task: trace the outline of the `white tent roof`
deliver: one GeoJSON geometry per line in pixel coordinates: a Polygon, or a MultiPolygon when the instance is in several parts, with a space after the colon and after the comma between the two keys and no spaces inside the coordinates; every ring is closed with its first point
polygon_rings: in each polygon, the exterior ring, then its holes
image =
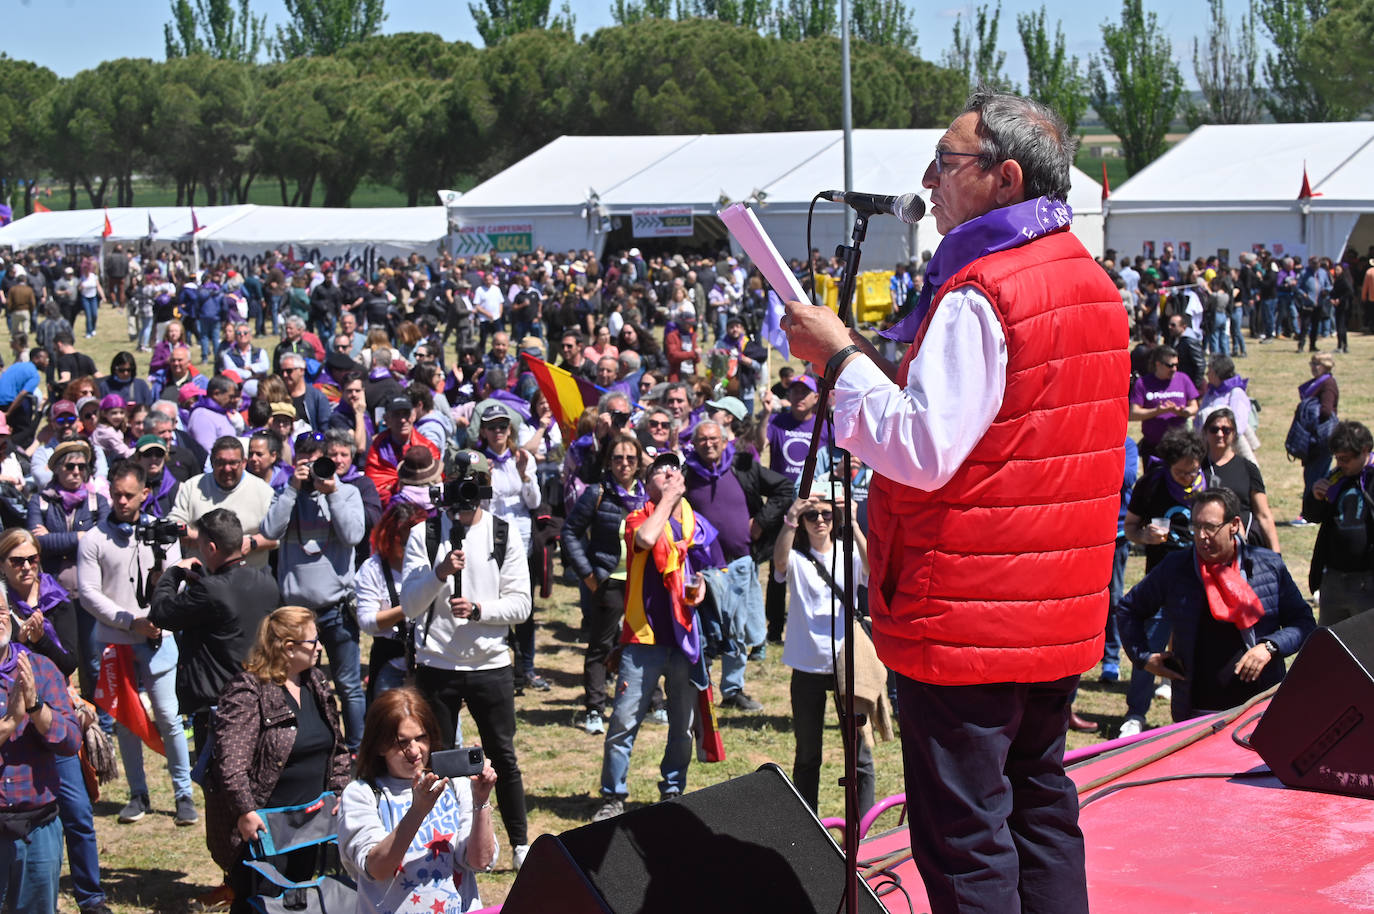
{"type": "Polygon", "coordinates": [[[1163,212],[1292,209],[1301,188],[1304,166],[1315,195],[1309,202],[1313,210],[1369,210],[1374,203],[1374,122],[1301,124],[1214,125],[1201,127],[1114,191],[1109,200],[1110,212],[1163,212]]]}
{"type": "Polygon", "coordinates": [[[198,236],[200,241],[243,245],[291,243],[298,245],[320,245],[347,241],[417,249],[434,244],[447,233],[446,213],[443,206],[383,208],[336,208],[253,206],[242,218],[210,227],[198,236]]]}
{"type": "MultiPolygon", "coordinates": [[[[843,158],[841,130],[743,134],[658,136],[562,136],[456,199],[451,208],[460,221],[565,212],[586,205],[591,190],[611,212],[624,213],[635,207],[691,206],[698,215],[714,214],[721,194],[737,202],[763,190],[768,207],[776,212],[804,210],[817,190],[843,187],[843,158]]],[[[854,132],[854,180],[856,189],[877,193],[900,193],[919,189],[921,176],[943,130],[858,130],[854,132]]],[[[1100,185],[1075,168],[1069,203],[1078,214],[1101,213],[1100,185]]]]}
{"type": "MultiPolygon", "coordinates": [[[[115,241],[140,240],[148,237],[148,224],[150,217],[157,230],[157,237],[162,240],[189,239],[192,227],[192,207],[131,207],[43,212],[31,214],[0,229],[0,245],[19,249],[47,244],[80,243],[100,244],[107,212],[113,232],[108,240],[115,241]]],[[[203,231],[225,228],[258,207],[251,205],[194,207],[195,216],[203,231]]]]}

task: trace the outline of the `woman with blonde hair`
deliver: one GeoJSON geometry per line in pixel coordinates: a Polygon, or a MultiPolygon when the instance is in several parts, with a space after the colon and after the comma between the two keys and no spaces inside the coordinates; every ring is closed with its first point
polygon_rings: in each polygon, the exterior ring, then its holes
{"type": "MultiPolygon", "coordinates": [[[[228,872],[227,882],[235,892],[234,911],[251,911],[247,900],[255,891],[253,872],[244,865],[248,844],[267,828],[257,810],[307,804],[317,799],[323,790],[340,794],[349,781],[350,756],[346,747],[328,677],[316,663],[321,650],[313,611],[299,606],[284,606],[272,612],[259,625],[256,641],[244,663],[244,670],[229,681],[220,695],[214,719],[214,751],[206,794],[206,839],[213,859],[228,872]]],[[[314,847],[289,854],[277,867],[289,878],[303,881],[314,875],[314,847]]]]}
{"type": "Polygon", "coordinates": [[[166,367],[169,363],[172,350],[175,346],[188,344],[184,324],[179,320],[172,320],[167,323],[155,348],[149,364],[150,373],[166,367]]]}

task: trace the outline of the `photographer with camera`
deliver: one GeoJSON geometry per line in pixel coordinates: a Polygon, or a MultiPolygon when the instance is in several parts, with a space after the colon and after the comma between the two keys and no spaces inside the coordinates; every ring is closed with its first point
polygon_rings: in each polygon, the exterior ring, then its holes
{"type": "Polygon", "coordinates": [[[289,603],[303,606],[315,612],[319,638],[329,657],[333,679],[341,699],[345,730],[350,750],[355,750],[360,740],[365,709],[360,667],[359,632],[353,586],[355,546],[363,539],[365,520],[362,500],[358,488],[339,481],[336,463],[325,454],[325,433],[305,432],[294,441],[294,471],[289,483],[276,493],[263,521],[262,534],[279,542],[277,572],[282,598],[289,603]]]}
{"type": "Polygon", "coordinates": [[[477,727],[481,742],[499,776],[496,793],[518,870],[528,848],[524,787],[513,742],[516,723],[510,653],[506,641],[507,628],[525,621],[532,611],[529,571],[519,534],[507,522],[480,508],[483,501],[491,497],[491,467],[485,455],[466,450],[458,453],[446,484],[434,499],[453,523],[449,541],[442,543],[432,563],[425,551],[423,525],[413,528],[405,558],[406,575],[399,595],[405,616],[415,623],[416,686],[435,709],[443,741],[453,738],[459,711],[464,704],[477,727]]]}
{"type": "Polygon", "coordinates": [[[260,621],[281,604],[279,586],[266,570],[249,564],[244,557],[244,530],[237,514],[226,508],[214,508],[194,520],[194,533],[202,558],[182,558],[167,569],[154,587],[147,620],[159,628],[176,632],[180,658],[177,669],[177,695],[181,712],[192,715],[197,750],[205,748],[210,713],[226,683],[241,670],[254,639],[260,621]]]}
{"type": "MultiPolygon", "coordinates": [[[[154,720],[166,748],[166,763],[174,788],[177,825],[190,826],[199,820],[192,794],[188,749],[176,694],[176,670],[179,656],[176,638],[167,637],[147,618],[151,595],[166,563],[180,561],[179,523],[140,517],[140,510],[149,493],[146,470],[133,459],[117,462],[109,473],[110,511],[78,544],[77,583],[82,607],[95,618],[97,645],[131,645],[136,675],[149,695],[154,720]]],[[[139,821],[151,808],[144,769],[141,738],[120,724],[115,729],[131,796],[118,818],[123,824],[139,821]]]]}

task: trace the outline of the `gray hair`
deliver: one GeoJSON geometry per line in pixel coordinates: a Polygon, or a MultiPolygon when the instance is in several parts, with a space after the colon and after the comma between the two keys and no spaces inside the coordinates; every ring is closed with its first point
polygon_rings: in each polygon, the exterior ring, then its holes
{"type": "Polygon", "coordinates": [[[616,392],[608,392],[602,396],[598,404],[597,413],[608,413],[613,411],[612,403],[623,402],[628,410],[632,407],[630,399],[624,393],[616,392]]]}
{"type": "Polygon", "coordinates": [[[325,446],[338,446],[347,447],[351,456],[356,456],[357,448],[352,432],[342,428],[332,428],[325,432],[325,446]]]}
{"type": "Polygon", "coordinates": [[[143,422],[144,434],[157,434],[160,428],[174,424],[174,420],[159,412],[153,411],[151,407],[143,422]]]}
{"type": "Polygon", "coordinates": [[[292,367],[305,367],[305,359],[300,353],[289,352],[283,354],[280,358],[280,364],[281,368],[287,368],[290,361],[292,367]]]}
{"type": "Polygon", "coordinates": [[[639,354],[631,350],[627,350],[619,354],[619,365],[629,371],[635,371],[639,369],[641,365],[641,359],[639,354]]]}
{"type": "Polygon", "coordinates": [[[978,134],[981,139],[985,170],[1002,161],[1014,160],[1022,167],[1026,199],[1043,196],[1060,201],[1066,200],[1070,187],[1071,169],[1079,143],[1078,138],[1070,134],[1065,122],[1052,108],[1028,98],[998,92],[986,86],[979,86],[969,98],[963,112],[979,114],[978,134]]]}
{"type": "Polygon", "coordinates": [[[304,331],[306,327],[305,321],[298,315],[292,315],[286,318],[285,323],[287,325],[304,331]]]}

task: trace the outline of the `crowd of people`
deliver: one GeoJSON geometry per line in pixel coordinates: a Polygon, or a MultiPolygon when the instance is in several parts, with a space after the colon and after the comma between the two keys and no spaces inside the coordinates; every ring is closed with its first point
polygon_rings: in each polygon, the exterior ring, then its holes
{"type": "MultiPolygon", "coordinates": [[[[827,436],[815,490],[796,492],[819,408],[816,374],[783,368],[774,384],[760,333],[769,293],[759,275],[733,258],[535,252],[509,259],[396,260],[365,277],[346,265],[295,263],[275,251],[247,268],[219,262],[198,271],[173,252],[114,249],[105,261],[36,249],[7,262],[0,290],[10,327],[12,360],[0,375],[0,558],[8,586],[0,626],[7,691],[5,775],[25,767],[26,787],[4,790],[5,814],[28,839],[0,843],[24,864],[19,910],[52,909],[64,838],[80,910],[104,911],[89,798],[75,754],[89,729],[115,734],[130,794],[117,818],[131,825],[152,811],[141,745],[161,739],[179,826],[200,821],[191,783],[204,786],[207,842],[237,909],[262,887],[245,862],[266,825],[262,809],[312,804],[322,791],[340,794],[339,855],[370,911],[410,910],[401,899],[478,907],[477,877],[497,861],[491,795],[519,869],[530,841],[516,740],[516,696],[549,690],[536,653],[539,606],[556,580],[577,587],[585,638],[580,728],[603,739],[599,819],[623,811],[635,735],[649,719],[668,725],[659,796],[680,795],[714,684],[721,708],[748,715],[764,708],[748,691],[749,668],[778,643],[790,669],[797,788],[816,807],[827,691],[833,691],[832,628],[847,576],[865,593],[868,467],[858,462],[852,488],[858,531],[853,567],[836,561],[838,515],[827,436]],[[563,427],[525,356],[550,361],[600,389],[575,422],[563,427]],[[143,734],[91,704],[117,658],[149,701],[152,730],[143,734]],[[121,320],[128,343],[104,371],[76,346],[77,322],[91,339],[101,317],[121,320]],[[445,780],[428,770],[431,751],[480,743],[488,762],[472,776],[445,780]]],[[[1287,338],[1310,348],[1332,332],[1344,352],[1358,287],[1373,329],[1374,272],[1368,259],[1301,265],[1265,254],[1179,265],[1167,248],[1159,259],[1101,259],[1137,329],[1130,411],[1140,442],[1129,439],[1102,680],[1119,678],[1123,651],[1134,665],[1123,734],[1141,731],[1158,675],[1172,682],[1175,716],[1226,707],[1274,680],[1314,623],[1280,558],[1265,551],[1247,570],[1267,620],[1239,640],[1198,614],[1215,590],[1183,605],[1159,596],[1188,577],[1179,555],[1246,563],[1252,546],[1279,552],[1275,521],[1255,459],[1255,418],[1237,363],[1250,343],[1287,338]],[[1123,567],[1133,545],[1145,550],[1147,578],[1127,595],[1123,567]],[[1199,673],[1233,658],[1236,676],[1220,685],[1199,673]]],[[[1339,419],[1333,356],[1315,351],[1301,399],[1310,414],[1303,517],[1321,525],[1311,587],[1322,591],[1322,624],[1370,607],[1369,430],[1339,419]]],[[[922,290],[929,257],[893,272],[894,320],[904,318],[922,290]]],[[[859,750],[862,806],[874,804],[872,754],[859,750]]],[[[302,878],[317,860],[297,852],[281,871],[302,878]]],[[[897,699],[886,683],[866,699],[879,706],[897,699]]],[[[838,269],[812,252],[818,271],[838,269]]]]}

